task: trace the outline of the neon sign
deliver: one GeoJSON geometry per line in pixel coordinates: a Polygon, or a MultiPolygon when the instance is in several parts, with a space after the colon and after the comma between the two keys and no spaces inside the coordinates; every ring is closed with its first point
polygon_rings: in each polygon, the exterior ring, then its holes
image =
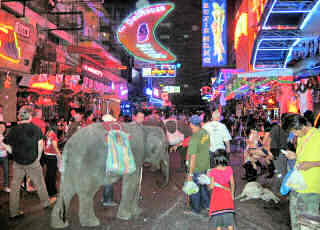
{"type": "Polygon", "coordinates": [[[203,0],[202,7],[202,66],[205,67],[221,66],[226,65],[228,60],[227,53],[227,15],[226,7],[227,1],[225,0],[203,0]]]}
{"type": "Polygon", "coordinates": [[[37,83],[32,83],[31,87],[34,88],[44,89],[47,90],[51,90],[55,89],[55,85],[52,84],[48,82],[35,82],[37,83]]]}
{"type": "Polygon", "coordinates": [[[148,67],[142,68],[142,76],[145,77],[175,77],[176,75],[176,65],[170,64],[162,64],[160,65],[156,65],[152,67],[148,67]]]}
{"type": "Polygon", "coordinates": [[[19,64],[21,57],[21,50],[18,43],[17,35],[12,26],[11,26],[0,24],[0,58],[4,59],[15,64],[19,64]]]}
{"type": "Polygon", "coordinates": [[[234,46],[236,50],[238,47],[239,41],[242,35],[244,36],[248,36],[248,14],[246,13],[242,13],[239,17],[237,21],[235,33],[235,37],[234,46]]]}
{"type": "Polygon", "coordinates": [[[174,4],[170,3],[160,3],[158,4],[153,4],[139,9],[132,14],[128,16],[120,26],[117,32],[117,36],[118,40],[123,46],[127,51],[131,55],[140,60],[145,62],[166,63],[176,62],[176,57],[156,39],[155,33],[156,29],[159,24],[174,8],[174,4]]]}
{"type": "Polygon", "coordinates": [[[100,77],[103,77],[103,72],[92,67],[85,65],[83,65],[83,69],[84,69],[89,72],[94,74],[100,77]]]}

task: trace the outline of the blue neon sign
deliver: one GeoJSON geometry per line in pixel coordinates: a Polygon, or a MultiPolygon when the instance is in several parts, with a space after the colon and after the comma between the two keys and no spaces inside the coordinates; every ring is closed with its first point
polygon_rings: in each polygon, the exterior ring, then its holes
{"type": "Polygon", "coordinates": [[[227,51],[227,4],[226,0],[202,0],[202,62],[202,66],[205,67],[223,66],[227,65],[228,58],[227,51]]]}

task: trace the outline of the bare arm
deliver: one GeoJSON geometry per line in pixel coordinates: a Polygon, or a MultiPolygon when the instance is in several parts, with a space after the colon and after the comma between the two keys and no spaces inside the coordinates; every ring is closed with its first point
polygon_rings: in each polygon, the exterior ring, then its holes
{"type": "Polygon", "coordinates": [[[211,177],[210,189],[212,190],[215,186],[215,181],[213,177],[211,177]]]}
{"type": "Polygon", "coordinates": [[[235,190],[235,183],[233,175],[232,175],[230,180],[231,190],[232,197],[234,200],[235,190]]]}
{"type": "Polygon", "coordinates": [[[225,141],[226,148],[226,152],[229,153],[230,153],[230,141],[225,141]]]}
{"type": "Polygon", "coordinates": [[[42,139],[38,141],[38,160],[40,160],[43,150],[44,146],[43,140],[42,139]]]}
{"type": "Polygon", "coordinates": [[[12,147],[11,146],[6,144],[2,142],[1,144],[0,142],[0,146],[1,145],[5,148],[8,153],[12,153],[12,147]]]}
{"type": "Polygon", "coordinates": [[[190,155],[189,156],[189,166],[190,164],[189,168],[189,172],[188,179],[189,181],[192,180],[192,176],[194,171],[194,169],[196,165],[196,155],[194,154],[190,155]]]}

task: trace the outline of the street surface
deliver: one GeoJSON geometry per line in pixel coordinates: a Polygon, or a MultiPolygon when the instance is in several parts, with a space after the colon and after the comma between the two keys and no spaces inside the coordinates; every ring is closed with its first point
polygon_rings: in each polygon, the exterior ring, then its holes
{"type": "MultiPolygon", "coordinates": [[[[115,219],[117,207],[101,207],[100,202],[102,190],[101,188],[95,197],[95,209],[97,217],[101,220],[101,226],[94,228],[81,228],[81,229],[104,230],[139,230],[143,229],[150,230],[208,230],[208,218],[188,215],[183,213],[187,209],[184,194],[181,190],[184,180],[184,173],[176,171],[179,166],[179,156],[175,153],[171,153],[171,172],[169,186],[163,189],[159,189],[156,184],[156,180],[163,179],[159,172],[153,173],[147,168],[144,169],[142,184],[142,188],[140,206],[144,211],[142,215],[136,219],[129,221],[124,221],[115,219]]],[[[279,204],[275,205],[272,201],[268,202],[261,200],[251,200],[243,202],[235,201],[237,225],[239,230],[290,230],[289,223],[288,200],[282,198],[279,204]]],[[[21,208],[25,211],[25,216],[20,219],[14,221],[8,220],[9,195],[4,192],[0,192],[0,222],[1,230],[40,230],[51,229],[50,224],[50,216],[51,210],[42,210],[38,197],[36,193],[21,192],[21,208]]],[[[242,190],[245,182],[240,179],[244,173],[241,167],[241,161],[242,157],[241,153],[233,153],[231,156],[231,164],[234,170],[236,183],[236,194],[238,195],[242,190]]],[[[78,198],[75,196],[72,201],[68,214],[68,218],[70,225],[68,228],[73,230],[80,229],[78,216],[78,198]]],[[[115,200],[119,203],[121,183],[115,184],[115,200]]],[[[262,176],[258,181],[266,187],[271,187],[272,180],[267,181],[262,176]]],[[[0,174],[2,186],[2,169],[0,174]]],[[[10,174],[12,177],[12,170],[10,174]]]]}

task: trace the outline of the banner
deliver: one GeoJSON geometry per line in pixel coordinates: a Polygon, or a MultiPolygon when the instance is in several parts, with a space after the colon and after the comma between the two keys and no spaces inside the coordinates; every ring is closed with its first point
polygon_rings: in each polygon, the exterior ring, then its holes
{"type": "Polygon", "coordinates": [[[208,67],[223,66],[227,65],[228,60],[227,49],[227,15],[226,0],[203,0],[202,5],[202,67],[208,67]]]}

